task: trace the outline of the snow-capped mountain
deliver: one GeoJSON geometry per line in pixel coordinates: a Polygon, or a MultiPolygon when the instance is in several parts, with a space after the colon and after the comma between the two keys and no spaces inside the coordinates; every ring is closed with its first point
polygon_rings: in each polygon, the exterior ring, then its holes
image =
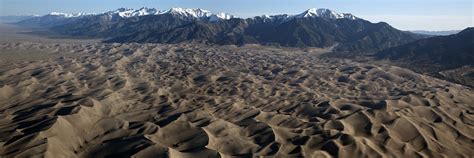
{"type": "Polygon", "coordinates": [[[305,11],[299,14],[293,15],[282,14],[280,15],[265,15],[254,17],[255,18],[261,18],[265,20],[282,20],[284,21],[296,18],[308,18],[317,17],[327,19],[333,19],[331,20],[338,19],[348,19],[353,20],[360,19],[355,16],[351,14],[343,13],[338,13],[332,10],[328,9],[321,8],[321,9],[312,8],[305,11]]]}
{"type": "Polygon", "coordinates": [[[190,18],[195,18],[203,20],[208,19],[206,20],[212,21],[223,20],[227,20],[233,18],[234,18],[234,16],[227,13],[218,13],[216,14],[211,12],[207,10],[196,8],[192,9],[178,8],[171,8],[171,9],[159,12],[159,13],[156,14],[167,14],[178,15],[190,18]]]}
{"type": "Polygon", "coordinates": [[[158,11],[157,9],[153,8],[142,7],[142,8],[135,10],[137,9],[127,8],[120,8],[116,10],[103,13],[101,14],[106,14],[112,16],[116,15],[122,18],[126,18],[142,16],[149,15],[159,15],[168,14],[181,16],[187,18],[194,18],[202,20],[206,20],[206,19],[210,21],[225,20],[229,19],[234,18],[234,16],[226,13],[218,13],[216,14],[211,12],[207,10],[196,8],[192,9],[182,8],[173,8],[166,10],[158,11]]]}
{"type": "MultiPolygon", "coordinates": [[[[53,12],[47,15],[53,16],[57,16],[67,18],[73,18],[80,17],[88,15],[103,15],[116,16],[122,18],[126,18],[142,16],[151,15],[159,15],[168,14],[180,16],[186,18],[191,18],[213,22],[214,21],[222,20],[226,20],[237,17],[227,13],[213,13],[207,10],[196,8],[191,9],[185,8],[172,8],[165,10],[160,11],[154,8],[143,7],[139,9],[125,8],[120,8],[116,10],[103,13],[99,14],[81,13],[65,13],[53,12]]],[[[299,14],[295,15],[289,15],[285,14],[277,15],[266,15],[254,17],[255,18],[261,18],[265,20],[283,20],[283,21],[295,18],[303,18],[318,17],[328,19],[349,19],[353,20],[360,19],[355,16],[351,14],[342,13],[338,13],[332,10],[323,8],[321,9],[312,8],[305,11],[299,14]]]]}
{"type": "Polygon", "coordinates": [[[187,18],[194,18],[202,20],[216,21],[221,20],[226,20],[236,17],[232,15],[227,13],[213,13],[207,10],[196,8],[192,9],[182,8],[173,8],[166,10],[159,11],[154,8],[143,7],[139,9],[127,8],[120,8],[115,10],[97,14],[85,13],[69,13],[53,12],[44,16],[53,16],[67,18],[75,18],[84,16],[89,15],[107,15],[113,17],[127,18],[134,17],[150,15],[158,15],[169,14],[181,16],[187,18]]]}
{"type": "Polygon", "coordinates": [[[302,18],[313,17],[317,17],[329,19],[342,19],[342,18],[354,20],[358,18],[351,14],[345,14],[338,13],[332,10],[323,8],[319,9],[313,8],[311,9],[309,9],[302,13],[294,16],[296,18],[302,18]]]}
{"type": "Polygon", "coordinates": [[[172,8],[168,10],[163,11],[158,14],[167,14],[180,15],[189,17],[200,18],[210,17],[213,13],[209,12],[209,11],[197,8],[195,9],[176,8],[172,8]]]}
{"type": "Polygon", "coordinates": [[[123,18],[126,18],[138,16],[153,15],[158,13],[157,9],[153,8],[141,7],[143,8],[141,8],[137,10],[130,8],[120,8],[114,11],[110,11],[105,13],[106,14],[115,14],[123,18]]]}
{"type": "Polygon", "coordinates": [[[46,15],[47,16],[57,16],[67,18],[72,18],[84,16],[89,15],[93,15],[95,14],[87,13],[66,13],[56,12],[52,12],[46,15]]]}

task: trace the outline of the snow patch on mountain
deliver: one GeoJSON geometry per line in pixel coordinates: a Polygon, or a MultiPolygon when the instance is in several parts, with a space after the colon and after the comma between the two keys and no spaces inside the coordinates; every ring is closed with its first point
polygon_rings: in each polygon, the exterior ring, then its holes
{"type": "Polygon", "coordinates": [[[266,15],[263,15],[255,17],[256,18],[260,18],[264,20],[264,21],[275,20],[284,20],[289,18],[291,16],[286,14],[274,15],[270,15],[264,14],[266,15]]]}
{"type": "Polygon", "coordinates": [[[221,19],[226,19],[227,20],[228,19],[235,18],[235,16],[227,13],[217,13],[216,16],[221,19]]]}

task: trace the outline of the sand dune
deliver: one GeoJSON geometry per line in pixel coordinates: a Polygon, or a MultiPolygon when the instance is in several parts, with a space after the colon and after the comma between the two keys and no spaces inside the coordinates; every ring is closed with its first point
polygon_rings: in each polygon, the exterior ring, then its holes
{"type": "Polygon", "coordinates": [[[156,44],[52,44],[28,42],[0,43],[0,98],[0,157],[29,157],[33,156],[58,157],[247,157],[255,156],[298,157],[467,157],[474,155],[474,93],[472,89],[415,73],[406,69],[387,65],[375,65],[353,62],[349,60],[321,59],[317,53],[309,53],[296,50],[259,47],[210,46],[195,44],[162,45],[156,44]]]}

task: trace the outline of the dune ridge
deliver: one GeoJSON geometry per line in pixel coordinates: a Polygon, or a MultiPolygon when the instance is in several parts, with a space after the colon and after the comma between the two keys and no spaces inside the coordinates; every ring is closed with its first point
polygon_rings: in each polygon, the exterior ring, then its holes
{"type": "Polygon", "coordinates": [[[0,157],[29,157],[33,156],[60,157],[241,157],[263,156],[284,157],[467,157],[474,155],[474,91],[469,88],[393,66],[359,63],[348,60],[319,58],[317,53],[308,53],[299,50],[252,46],[243,47],[227,46],[212,46],[188,43],[171,45],[157,44],[53,44],[28,42],[0,43],[0,56],[14,50],[27,50],[35,52],[48,52],[45,57],[21,62],[22,56],[10,56],[9,60],[0,60],[0,157]]]}

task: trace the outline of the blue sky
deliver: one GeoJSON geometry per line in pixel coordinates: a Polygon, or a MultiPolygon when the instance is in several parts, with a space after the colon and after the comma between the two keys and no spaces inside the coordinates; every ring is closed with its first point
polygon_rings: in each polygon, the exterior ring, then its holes
{"type": "Polygon", "coordinates": [[[75,12],[79,12],[98,13],[116,9],[121,7],[138,8],[143,6],[156,8],[162,10],[172,7],[197,8],[201,8],[216,12],[227,12],[242,17],[248,17],[256,15],[269,14],[279,14],[283,13],[292,14],[296,14],[310,8],[328,8],[343,13],[350,13],[373,22],[385,21],[397,28],[404,30],[448,30],[461,29],[473,26],[473,0],[0,0],[0,15],[38,14],[42,15],[53,11],[70,13],[75,12]]]}

